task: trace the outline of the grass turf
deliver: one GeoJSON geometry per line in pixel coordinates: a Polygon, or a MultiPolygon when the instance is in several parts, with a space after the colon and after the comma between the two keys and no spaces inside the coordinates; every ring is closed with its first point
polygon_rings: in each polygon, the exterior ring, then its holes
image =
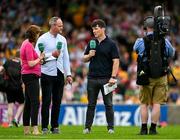
{"type": "Polygon", "coordinates": [[[159,134],[157,135],[145,135],[147,136],[138,135],[139,129],[139,127],[132,127],[134,126],[128,127],[116,126],[115,129],[115,133],[113,134],[108,134],[105,126],[93,126],[92,128],[92,132],[89,134],[82,134],[83,126],[60,126],[61,132],[61,134],[51,134],[34,136],[32,135],[26,135],[26,137],[23,133],[23,127],[15,128],[17,127],[8,128],[4,128],[0,127],[0,139],[180,139],[180,125],[176,125],[172,126],[173,125],[162,128],[157,128],[157,130],[159,134]]]}

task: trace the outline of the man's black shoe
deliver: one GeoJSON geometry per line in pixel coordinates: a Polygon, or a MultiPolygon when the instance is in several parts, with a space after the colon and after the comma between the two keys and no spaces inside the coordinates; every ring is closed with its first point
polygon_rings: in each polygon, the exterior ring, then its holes
{"type": "Polygon", "coordinates": [[[150,127],[149,133],[150,135],[154,135],[158,134],[156,130],[157,129],[151,129],[150,127]]]}
{"type": "Polygon", "coordinates": [[[60,132],[59,128],[51,128],[51,133],[54,134],[59,134],[60,132]]]}
{"type": "Polygon", "coordinates": [[[148,133],[147,128],[143,128],[143,130],[141,127],[141,130],[139,134],[142,135],[147,135],[148,133]]]}

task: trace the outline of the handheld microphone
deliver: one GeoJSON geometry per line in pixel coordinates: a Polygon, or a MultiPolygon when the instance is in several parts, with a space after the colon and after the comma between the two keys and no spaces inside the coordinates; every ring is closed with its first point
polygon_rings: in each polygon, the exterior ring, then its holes
{"type": "Polygon", "coordinates": [[[96,41],[95,40],[91,40],[90,43],[90,48],[91,50],[95,50],[96,48],[96,41]]]}
{"type": "Polygon", "coordinates": [[[56,45],[57,50],[60,50],[62,47],[62,42],[57,42],[57,47],[56,45]]]}
{"type": "Polygon", "coordinates": [[[40,52],[42,53],[44,51],[44,47],[43,43],[39,43],[38,46],[40,52]]]}
{"type": "MultiPolygon", "coordinates": [[[[39,43],[38,46],[40,52],[43,53],[45,47],[44,47],[43,43],[39,43]]],[[[48,58],[43,58],[43,62],[42,65],[46,63],[45,60],[48,58]]]]}

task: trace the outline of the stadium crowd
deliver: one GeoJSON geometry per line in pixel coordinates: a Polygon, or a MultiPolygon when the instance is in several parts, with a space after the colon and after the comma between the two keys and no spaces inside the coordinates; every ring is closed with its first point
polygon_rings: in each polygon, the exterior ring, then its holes
{"type": "MultiPolygon", "coordinates": [[[[137,37],[143,37],[143,19],[148,15],[153,15],[152,11],[154,7],[151,0],[142,1],[144,0],[137,1],[129,0],[126,1],[122,0],[92,0],[88,1],[80,0],[68,0],[70,1],[62,0],[60,1],[56,0],[52,1],[48,0],[0,0],[0,65],[3,65],[5,61],[15,54],[19,49],[23,39],[24,39],[24,32],[30,24],[35,24],[41,26],[44,32],[48,31],[48,21],[50,17],[55,16],[61,17],[64,23],[64,30],[63,35],[67,38],[73,79],[72,87],[65,86],[64,90],[63,103],[87,103],[87,90],[86,92],[88,64],[83,63],[82,58],[83,54],[89,40],[93,37],[91,32],[89,32],[90,28],[90,23],[97,18],[101,18],[105,20],[107,24],[107,35],[111,38],[116,41],[119,50],[120,58],[120,65],[118,75],[118,87],[114,93],[113,99],[114,103],[133,104],[139,104],[138,93],[138,87],[136,84],[136,66],[137,68],[136,60],[137,56],[133,50],[133,45],[137,37]]],[[[176,49],[176,54],[173,61],[171,63],[172,70],[177,80],[180,80],[180,28],[179,22],[180,18],[179,14],[180,10],[178,6],[180,2],[173,0],[165,4],[165,14],[171,16],[171,34],[167,36],[176,49]]],[[[168,102],[171,103],[180,105],[180,83],[175,84],[172,77],[169,75],[169,84],[170,86],[168,102]]],[[[101,94],[98,99],[99,104],[103,101],[101,94]]],[[[2,98],[1,102],[6,102],[2,98]]],[[[4,95],[2,92],[0,96],[4,95]]]]}

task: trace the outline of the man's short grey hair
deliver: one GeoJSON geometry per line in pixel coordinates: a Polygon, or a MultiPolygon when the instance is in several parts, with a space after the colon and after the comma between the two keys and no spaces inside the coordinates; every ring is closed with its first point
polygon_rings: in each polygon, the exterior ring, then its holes
{"type": "Polygon", "coordinates": [[[57,17],[52,17],[49,21],[49,25],[51,26],[57,23],[56,22],[56,21],[61,18],[57,17]]]}

